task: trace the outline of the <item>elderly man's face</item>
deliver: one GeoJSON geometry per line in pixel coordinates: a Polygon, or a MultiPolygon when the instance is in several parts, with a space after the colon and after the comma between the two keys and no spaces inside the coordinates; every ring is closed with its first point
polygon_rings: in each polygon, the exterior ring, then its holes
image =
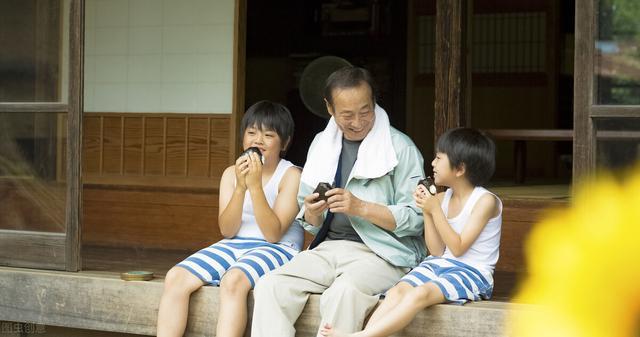
{"type": "Polygon", "coordinates": [[[327,103],[327,108],[329,112],[334,118],[345,139],[353,141],[358,141],[363,140],[372,128],[375,120],[374,106],[371,89],[367,83],[361,83],[359,86],[350,88],[334,89],[332,93],[333,105],[327,103]]]}

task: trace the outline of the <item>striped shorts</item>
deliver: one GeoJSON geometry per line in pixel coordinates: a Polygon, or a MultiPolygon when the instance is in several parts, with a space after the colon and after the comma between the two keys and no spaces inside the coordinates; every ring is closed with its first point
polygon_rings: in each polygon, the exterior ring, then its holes
{"type": "Polygon", "coordinates": [[[457,304],[463,304],[469,301],[477,301],[481,299],[488,299],[492,296],[493,285],[475,268],[459,261],[453,259],[429,256],[419,265],[402,278],[399,282],[405,282],[415,287],[420,286],[428,282],[432,282],[438,286],[447,300],[457,304]]]}
{"type": "Polygon", "coordinates": [[[205,283],[218,286],[224,274],[231,269],[236,268],[242,271],[250,281],[252,289],[260,277],[290,261],[299,251],[283,244],[274,244],[261,239],[235,237],[231,239],[224,239],[193,254],[177,265],[187,270],[199,278],[205,283]]]}

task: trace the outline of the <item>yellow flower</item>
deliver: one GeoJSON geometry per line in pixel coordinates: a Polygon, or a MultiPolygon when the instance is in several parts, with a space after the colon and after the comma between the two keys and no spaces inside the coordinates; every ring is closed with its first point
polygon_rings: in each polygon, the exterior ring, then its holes
{"type": "Polygon", "coordinates": [[[622,185],[610,176],[603,177],[596,182],[589,182],[580,188],[570,209],[550,214],[534,228],[525,246],[529,274],[515,298],[515,302],[538,304],[535,310],[512,314],[509,336],[640,336],[640,310],[640,169],[635,174],[622,185]]]}

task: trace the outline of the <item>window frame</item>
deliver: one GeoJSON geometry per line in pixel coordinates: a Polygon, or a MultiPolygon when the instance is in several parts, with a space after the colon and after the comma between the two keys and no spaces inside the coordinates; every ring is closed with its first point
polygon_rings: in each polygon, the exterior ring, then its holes
{"type": "Polygon", "coordinates": [[[597,104],[594,92],[595,59],[597,55],[595,45],[598,29],[598,10],[599,0],[585,0],[576,3],[575,49],[574,62],[575,66],[574,83],[574,128],[575,132],[574,145],[574,162],[573,166],[574,180],[594,175],[597,167],[596,153],[597,149],[598,132],[596,128],[596,120],[600,118],[615,119],[640,118],[640,105],[619,105],[597,104]]]}

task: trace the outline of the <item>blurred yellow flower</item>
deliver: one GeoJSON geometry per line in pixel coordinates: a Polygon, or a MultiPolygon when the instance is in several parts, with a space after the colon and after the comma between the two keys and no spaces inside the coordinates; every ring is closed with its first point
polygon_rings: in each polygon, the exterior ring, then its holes
{"type": "Polygon", "coordinates": [[[551,213],[533,229],[525,247],[529,274],[515,298],[515,302],[538,304],[537,310],[515,313],[511,317],[508,336],[617,336],[640,336],[640,169],[621,185],[614,178],[607,176],[581,186],[570,209],[551,213]]]}

